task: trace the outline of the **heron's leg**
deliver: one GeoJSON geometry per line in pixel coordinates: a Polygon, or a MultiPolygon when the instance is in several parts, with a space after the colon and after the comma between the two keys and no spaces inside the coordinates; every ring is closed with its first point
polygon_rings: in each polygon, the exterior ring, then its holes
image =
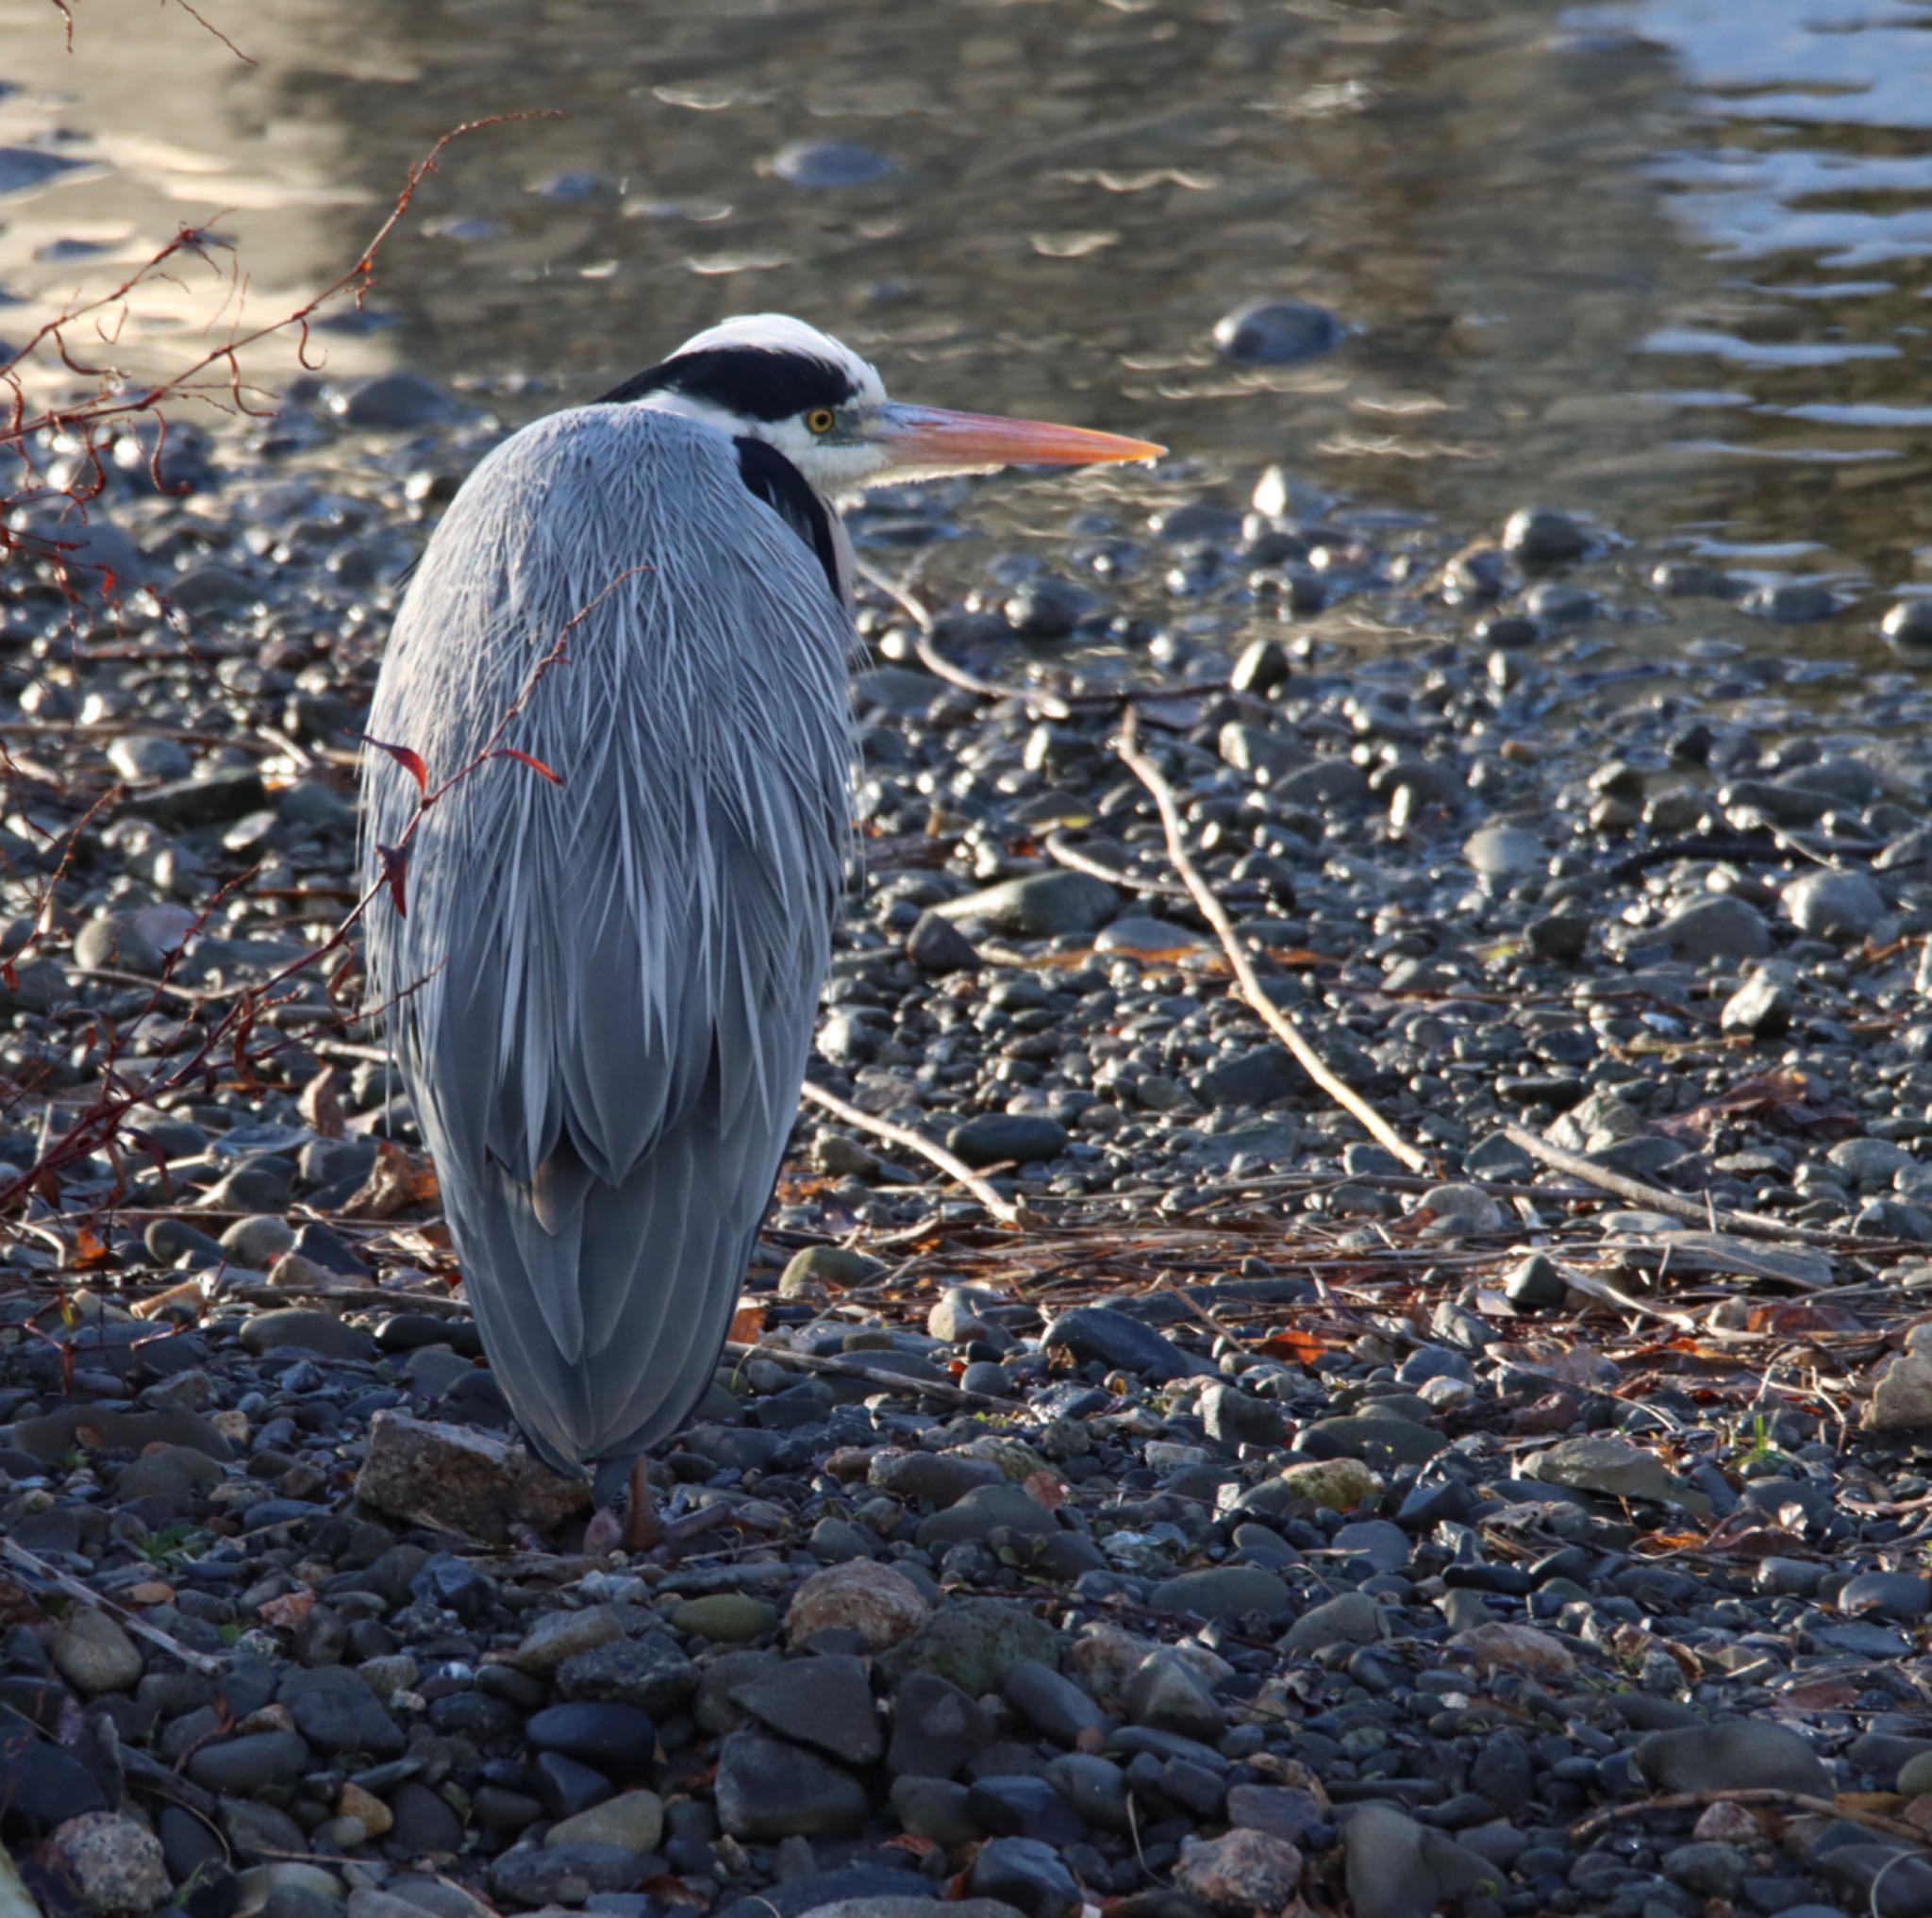
{"type": "Polygon", "coordinates": [[[649,1479],[647,1459],[641,1455],[632,1464],[628,1484],[627,1509],[622,1538],[623,1548],[633,1553],[648,1552],[663,1540],[665,1533],[664,1524],[657,1509],[649,1479]]]}
{"type": "Polygon", "coordinates": [[[584,1549],[593,1556],[604,1556],[613,1551],[644,1552],[660,1543],[665,1532],[651,1489],[646,1459],[641,1456],[632,1460],[606,1459],[598,1464],[593,1478],[594,1512],[585,1533],[584,1549]]]}

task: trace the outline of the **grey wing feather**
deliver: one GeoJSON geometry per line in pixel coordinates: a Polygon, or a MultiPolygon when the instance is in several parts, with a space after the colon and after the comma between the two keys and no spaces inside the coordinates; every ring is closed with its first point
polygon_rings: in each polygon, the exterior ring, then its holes
{"type": "MultiPolygon", "coordinates": [[[[392,1043],[439,1172],[453,1234],[492,1365],[525,1432],[556,1465],[628,1456],[675,1428],[707,1385],[792,1121],[842,877],[849,819],[850,732],[844,673],[852,629],[813,553],[738,480],[730,440],[694,423],[633,408],[594,407],[554,416],[514,436],[478,467],[436,532],[398,618],[369,724],[372,736],[416,750],[435,782],[473,760],[571,620],[566,660],[543,675],[503,740],[556,769],[561,789],[512,759],[488,759],[422,817],[409,850],[404,918],[379,898],[366,922],[371,998],[388,1004],[392,1043]]],[[[400,840],[416,809],[415,783],[386,755],[371,751],[363,773],[369,848],[400,840]]]]}

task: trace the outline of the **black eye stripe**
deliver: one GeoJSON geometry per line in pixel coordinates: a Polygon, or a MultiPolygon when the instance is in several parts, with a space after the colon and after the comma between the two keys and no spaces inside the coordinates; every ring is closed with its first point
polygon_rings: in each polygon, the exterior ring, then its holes
{"type": "Polygon", "coordinates": [[[603,403],[627,403],[659,392],[675,392],[709,402],[741,418],[775,423],[818,409],[835,409],[857,396],[857,388],[846,371],[833,362],[808,355],[729,345],[680,355],[643,371],[602,396],[603,403]]]}
{"type": "Polygon", "coordinates": [[[841,596],[836,543],[828,509],[801,474],[774,446],[752,437],[740,437],[735,440],[741,478],[751,492],[774,509],[810,547],[821,564],[835,599],[841,596]]]}

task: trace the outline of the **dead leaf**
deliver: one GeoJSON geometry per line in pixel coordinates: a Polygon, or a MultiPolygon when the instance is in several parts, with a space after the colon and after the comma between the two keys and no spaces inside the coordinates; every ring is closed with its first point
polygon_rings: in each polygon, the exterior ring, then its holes
{"type": "Polygon", "coordinates": [[[1811,1079],[1802,1071],[1787,1069],[1751,1076],[1687,1112],[1653,1122],[1656,1129],[1695,1144],[1704,1143],[1710,1129],[1720,1122],[1742,1118],[1761,1119],[1792,1130],[1841,1136],[1861,1132],[1864,1122],[1857,1109],[1844,1102],[1814,1092],[1811,1079]]]}
{"type": "Polygon", "coordinates": [[[345,1121],[340,1094],[341,1076],[335,1067],[325,1067],[305,1087],[297,1103],[305,1122],[320,1136],[326,1139],[341,1139],[345,1134],[345,1121]]]}
{"type": "Polygon", "coordinates": [[[316,1602],[314,1592],[303,1590],[263,1602],[258,1608],[259,1616],[269,1625],[279,1629],[293,1630],[305,1621],[316,1602]]]}
{"type": "Polygon", "coordinates": [[[1779,1693],[1775,1702],[1776,1707],[1808,1712],[1839,1710],[1851,1707],[1859,1695],[1857,1688],[1843,1679],[1825,1678],[1794,1685],[1779,1693]]]}
{"type": "Polygon", "coordinates": [[[727,1337],[734,1343],[752,1343],[761,1336],[765,1321],[765,1301],[751,1295],[741,1295],[733,1313],[727,1337]]]}
{"type": "Polygon", "coordinates": [[[391,1140],[376,1140],[376,1160],[362,1187],[342,1207],[342,1216],[353,1219],[381,1220],[412,1206],[435,1204],[441,1195],[434,1169],[427,1158],[411,1154],[391,1140]]]}
{"type": "Polygon", "coordinates": [[[1058,1509],[1065,1501],[1066,1493],[1063,1484],[1054,1475],[1044,1472],[1036,1472],[1027,1476],[1023,1482],[1023,1488],[1036,1502],[1049,1509],[1058,1509]]]}
{"type": "Polygon", "coordinates": [[[1257,1342],[1254,1349],[1262,1356],[1291,1360],[1312,1368],[1328,1352],[1335,1349],[1331,1343],[1315,1335],[1291,1329],[1287,1329],[1273,1334],[1257,1342]]]}

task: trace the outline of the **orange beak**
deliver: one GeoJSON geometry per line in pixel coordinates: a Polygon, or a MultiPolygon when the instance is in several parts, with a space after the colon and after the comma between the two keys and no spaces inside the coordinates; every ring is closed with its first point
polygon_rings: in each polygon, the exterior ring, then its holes
{"type": "Polygon", "coordinates": [[[983,471],[1014,465],[1077,465],[1143,460],[1160,457],[1167,449],[1153,442],[1066,425],[888,402],[876,415],[871,430],[887,454],[889,474],[908,476],[983,471]]]}

